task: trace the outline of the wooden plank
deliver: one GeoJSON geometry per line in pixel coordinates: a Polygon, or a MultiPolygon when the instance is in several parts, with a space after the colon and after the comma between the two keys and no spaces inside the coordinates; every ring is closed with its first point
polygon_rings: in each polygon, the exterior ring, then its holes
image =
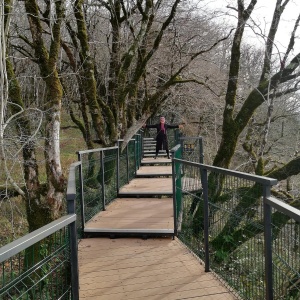
{"type": "Polygon", "coordinates": [[[128,193],[133,194],[142,194],[146,193],[157,194],[172,194],[172,178],[136,178],[131,181],[120,189],[120,194],[124,194],[128,193]]]}
{"type": "Polygon", "coordinates": [[[164,165],[162,166],[141,166],[137,172],[137,175],[141,176],[154,175],[158,176],[167,175],[172,175],[172,166],[164,165]]]}
{"type": "Polygon", "coordinates": [[[102,211],[89,221],[85,226],[87,232],[93,229],[99,228],[104,229],[163,229],[174,230],[173,207],[173,198],[163,198],[159,199],[155,198],[119,198],[106,207],[106,211],[102,211]]]}
{"type": "Polygon", "coordinates": [[[79,247],[80,299],[111,299],[115,300],[132,299],[165,299],[172,300],[194,298],[192,299],[229,300],[236,299],[213,275],[213,273],[205,273],[201,262],[180,242],[176,239],[165,238],[144,240],[131,238],[129,239],[118,239],[96,238],[80,240],[79,247]]]}
{"type": "MultiPolygon", "coordinates": [[[[145,240],[130,238],[114,239],[102,238],[82,239],[79,244],[79,261],[80,299],[118,300],[129,299],[162,299],[173,300],[177,299],[228,300],[237,299],[210,273],[205,273],[201,263],[183,244],[176,239],[164,238],[149,239],[145,240]]],[[[86,224],[86,230],[103,230],[121,232],[122,230],[130,232],[171,230],[169,232],[174,232],[173,207],[173,198],[119,198],[106,207],[106,211],[101,212],[86,224]]],[[[168,192],[172,195],[172,178],[143,178],[132,180],[129,184],[123,187],[123,191],[134,194],[153,193],[159,194],[168,192]]],[[[190,187],[199,187],[199,182],[188,179],[185,183],[190,187]]],[[[148,168],[147,172],[164,172],[165,167],[155,166],[156,170],[148,168]]],[[[157,160],[151,159],[156,163],[170,163],[170,160],[157,158],[157,160]]]]}
{"type": "Polygon", "coordinates": [[[155,160],[153,156],[149,157],[145,157],[141,160],[141,164],[143,165],[148,164],[164,164],[166,163],[171,164],[171,159],[169,159],[164,156],[158,156],[155,160]]]}

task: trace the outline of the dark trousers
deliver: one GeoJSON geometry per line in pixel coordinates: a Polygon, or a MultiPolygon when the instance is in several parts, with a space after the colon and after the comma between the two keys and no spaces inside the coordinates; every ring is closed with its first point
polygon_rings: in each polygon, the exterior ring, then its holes
{"type": "Polygon", "coordinates": [[[162,138],[157,138],[156,145],[156,157],[158,154],[160,149],[161,150],[166,150],[167,155],[169,158],[169,154],[168,141],[166,136],[162,138]]]}

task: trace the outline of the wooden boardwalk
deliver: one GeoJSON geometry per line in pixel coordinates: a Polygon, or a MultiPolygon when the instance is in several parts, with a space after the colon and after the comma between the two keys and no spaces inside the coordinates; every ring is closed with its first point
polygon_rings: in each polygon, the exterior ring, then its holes
{"type": "Polygon", "coordinates": [[[105,211],[101,212],[85,225],[85,234],[102,234],[107,236],[82,239],[79,244],[79,265],[80,299],[92,299],[115,300],[136,299],[159,300],[192,299],[211,300],[236,299],[211,272],[205,273],[203,265],[177,238],[173,239],[174,229],[172,186],[170,160],[163,158],[146,158],[143,165],[137,173],[137,177],[120,190],[119,197],[107,207],[105,211]]]}
{"type": "Polygon", "coordinates": [[[151,232],[160,234],[164,232],[170,235],[174,233],[173,202],[173,198],[165,198],[161,199],[153,198],[118,198],[107,207],[106,211],[102,212],[94,217],[91,221],[86,224],[85,232],[120,233],[135,233],[139,234],[143,233],[146,234],[151,232]]]}
{"type": "Polygon", "coordinates": [[[205,273],[204,268],[196,257],[183,245],[177,239],[167,238],[158,238],[145,240],[134,238],[122,238],[118,239],[100,238],[93,238],[91,239],[83,239],[79,244],[79,257],[80,299],[119,300],[131,299],[158,300],[162,299],[166,300],[185,299],[218,300],[231,300],[236,299],[211,272],[205,273]]]}

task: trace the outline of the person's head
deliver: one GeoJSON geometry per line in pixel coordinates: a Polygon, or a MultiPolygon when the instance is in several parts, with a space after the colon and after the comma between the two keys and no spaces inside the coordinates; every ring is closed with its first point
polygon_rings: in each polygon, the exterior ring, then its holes
{"type": "Polygon", "coordinates": [[[165,123],[165,117],[164,116],[160,116],[160,123],[165,123]]]}

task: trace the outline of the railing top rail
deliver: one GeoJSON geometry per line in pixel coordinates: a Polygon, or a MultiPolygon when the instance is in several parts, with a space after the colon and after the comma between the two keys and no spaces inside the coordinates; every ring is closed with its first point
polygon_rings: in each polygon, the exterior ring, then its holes
{"type": "Polygon", "coordinates": [[[64,227],[68,225],[76,220],[76,214],[71,214],[62,217],[24,236],[0,248],[0,263],[6,260],[22,251],[43,239],[64,227]]]}
{"type": "Polygon", "coordinates": [[[244,179],[254,181],[263,184],[272,185],[270,186],[277,184],[277,179],[271,178],[268,177],[255,175],[241,172],[222,168],[204,164],[193,162],[188,161],[180,159],[174,159],[176,158],[172,159],[176,162],[180,162],[189,165],[201,168],[202,169],[206,169],[212,171],[217,171],[220,173],[227,175],[236,176],[244,179]]]}
{"type": "Polygon", "coordinates": [[[109,150],[118,149],[118,146],[112,146],[114,147],[100,148],[93,149],[87,150],[78,151],[75,153],[80,154],[84,154],[96,152],[109,150]]]}
{"type": "Polygon", "coordinates": [[[292,206],[273,197],[267,197],[266,199],[266,203],[275,208],[282,213],[287,215],[298,222],[300,222],[300,210],[292,206]]]}

